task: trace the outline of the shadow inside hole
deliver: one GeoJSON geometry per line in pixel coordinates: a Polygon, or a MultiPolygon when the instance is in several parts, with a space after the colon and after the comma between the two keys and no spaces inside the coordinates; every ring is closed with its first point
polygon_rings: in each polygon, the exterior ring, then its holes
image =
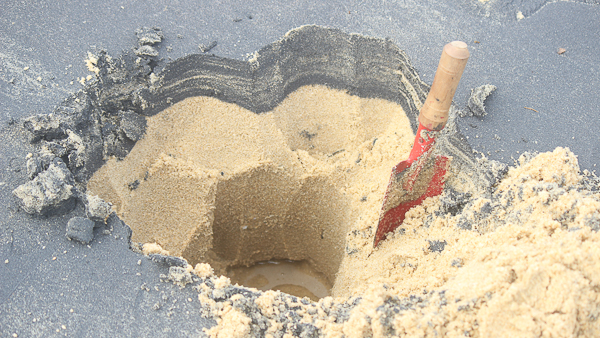
{"type": "Polygon", "coordinates": [[[346,229],[349,219],[350,209],[349,202],[327,178],[310,176],[299,179],[272,165],[262,165],[217,183],[212,230],[213,234],[212,249],[202,257],[197,257],[196,244],[192,241],[182,256],[192,262],[207,261],[214,267],[216,272],[225,274],[231,266],[251,266],[260,262],[276,260],[305,261],[304,269],[308,263],[318,274],[323,274],[326,281],[327,294],[342,261],[346,229]]]}

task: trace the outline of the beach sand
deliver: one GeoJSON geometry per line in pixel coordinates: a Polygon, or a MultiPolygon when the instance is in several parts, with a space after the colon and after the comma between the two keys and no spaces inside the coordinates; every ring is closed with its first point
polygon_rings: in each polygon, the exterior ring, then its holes
{"type": "MultiPolygon", "coordinates": [[[[205,97],[191,97],[149,118],[146,134],[124,160],[110,159],[88,182],[88,192],[113,203],[115,211],[133,229],[133,242],[156,243],[173,255],[185,257],[204,281],[197,289],[207,316],[217,319],[217,326],[207,331],[211,336],[248,336],[260,331],[268,336],[296,335],[293,324],[310,323],[328,337],[436,336],[506,337],[545,336],[551,337],[590,336],[599,335],[600,293],[600,195],[587,176],[581,174],[575,155],[565,148],[537,155],[523,155],[516,166],[497,171],[498,183],[483,192],[449,178],[443,195],[429,199],[409,212],[403,225],[376,249],[371,246],[391,166],[407,156],[414,138],[408,118],[399,105],[380,99],[364,99],[322,86],[302,86],[270,112],[258,115],[232,104],[205,97]],[[224,274],[229,266],[246,266],[273,259],[307,261],[333,283],[331,294],[315,303],[272,290],[241,296],[224,274]],[[293,321],[282,319],[284,313],[296,313],[293,321]]],[[[490,169],[500,164],[480,158],[481,169],[490,169]]]]}

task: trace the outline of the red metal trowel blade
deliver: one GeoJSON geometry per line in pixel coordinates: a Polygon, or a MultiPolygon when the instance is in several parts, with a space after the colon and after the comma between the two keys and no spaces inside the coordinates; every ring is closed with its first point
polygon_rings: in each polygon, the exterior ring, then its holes
{"type": "Polygon", "coordinates": [[[449,158],[442,156],[437,156],[433,158],[426,158],[426,156],[422,159],[411,163],[407,161],[400,162],[393,170],[386,192],[374,241],[374,247],[386,238],[387,234],[393,231],[404,222],[406,213],[412,208],[421,204],[426,198],[439,195],[443,190],[446,172],[449,162],[449,158]]]}

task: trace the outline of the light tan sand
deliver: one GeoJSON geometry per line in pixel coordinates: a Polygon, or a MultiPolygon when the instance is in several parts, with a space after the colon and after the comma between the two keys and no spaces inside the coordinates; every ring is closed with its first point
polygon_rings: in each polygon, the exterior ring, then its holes
{"type": "Polygon", "coordinates": [[[579,186],[581,179],[576,157],[566,148],[542,154],[511,169],[492,194],[475,193],[459,214],[435,214],[441,207],[441,197],[432,198],[409,212],[404,226],[373,251],[372,241],[390,168],[409,153],[413,138],[407,119],[399,106],[382,100],[362,99],[316,85],[295,91],[271,113],[258,115],[212,98],[190,98],[149,119],[147,134],[123,161],[110,160],[88,184],[89,191],[113,203],[121,217],[133,228],[133,241],[158,243],[172,254],[181,255],[193,263],[208,262],[218,273],[212,277],[209,265],[197,265],[198,275],[212,280],[215,287],[198,286],[199,298],[206,310],[205,315],[215,317],[218,325],[207,331],[211,336],[249,337],[253,324],[250,314],[239,311],[245,306],[239,294],[222,301],[214,301],[229,285],[228,278],[216,276],[229,266],[274,259],[309,260],[333,281],[332,297],[323,298],[316,304],[292,303],[278,292],[267,291],[254,301],[262,317],[270,321],[266,335],[294,331],[281,321],[282,303],[296,307],[302,322],[312,324],[328,337],[446,336],[451,337],[600,337],[600,235],[589,228],[600,221],[600,196],[579,186]],[[339,309],[348,302],[354,302],[346,320],[338,320],[331,309],[339,309]],[[429,241],[446,242],[443,252],[432,252],[429,241]],[[140,181],[138,189],[129,190],[128,183],[140,181]],[[458,227],[469,223],[472,231],[458,227]]]}

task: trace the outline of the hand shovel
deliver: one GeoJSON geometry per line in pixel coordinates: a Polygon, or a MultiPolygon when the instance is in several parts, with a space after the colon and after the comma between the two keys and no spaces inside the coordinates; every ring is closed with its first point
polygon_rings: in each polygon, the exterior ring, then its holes
{"type": "Polygon", "coordinates": [[[470,54],[465,43],[460,41],[455,41],[445,45],[430,91],[418,117],[419,125],[416,135],[414,144],[408,159],[397,164],[393,169],[384,198],[374,242],[374,248],[390,233],[403,223],[407,211],[423,202],[426,198],[436,196],[442,193],[449,158],[442,156],[431,156],[437,134],[445,127],[448,117],[448,112],[457,87],[470,54]]]}

